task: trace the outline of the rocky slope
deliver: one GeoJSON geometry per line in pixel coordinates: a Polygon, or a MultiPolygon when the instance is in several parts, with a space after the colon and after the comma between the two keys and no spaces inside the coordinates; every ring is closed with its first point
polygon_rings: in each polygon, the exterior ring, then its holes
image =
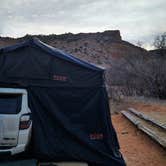
{"type": "Polygon", "coordinates": [[[48,44],[64,51],[89,62],[108,68],[110,67],[110,64],[111,58],[118,58],[122,56],[129,55],[138,56],[136,55],[145,54],[149,53],[146,50],[136,46],[126,41],[122,40],[120,33],[121,32],[117,30],[111,31],[112,30],[108,31],[93,33],[84,33],[74,34],[70,33],[59,35],[51,34],[53,35],[39,35],[33,36],[27,35],[21,38],[16,38],[18,39],[0,37],[0,47],[11,45],[32,37],[36,37],[40,39],[42,41],[48,44]]]}

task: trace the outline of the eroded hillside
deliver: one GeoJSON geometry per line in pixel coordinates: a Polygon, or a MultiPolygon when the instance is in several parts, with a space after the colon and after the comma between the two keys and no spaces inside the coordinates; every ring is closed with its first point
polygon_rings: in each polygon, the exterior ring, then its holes
{"type": "Polygon", "coordinates": [[[147,51],[128,42],[122,40],[122,38],[120,34],[120,31],[116,30],[112,31],[107,31],[95,33],[84,33],[74,34],[70,33],[59,35],[39,35],[33,36],[27,35],[21,38],[14,39],[12,38],[0,38],[0,47],[1,47],[14,44],[24,40],[28,38],[35,37],[39,38],[42,41],[47,43],[48,44],[64,51],[89,62],[97,64],[107,68],[109,68],[111,59],[112,57],[119,58],[119,57],[131,54],[135,56],[141,54],[145,54],[149,53],[147,51]]]}

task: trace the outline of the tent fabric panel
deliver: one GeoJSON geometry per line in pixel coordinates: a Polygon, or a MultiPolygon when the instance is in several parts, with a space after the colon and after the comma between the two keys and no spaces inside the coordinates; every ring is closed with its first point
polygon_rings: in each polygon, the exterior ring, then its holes
{"type": "Polygon", "coordinates": [[[77,161],[84,161],[89,163],[93,163],[100,166],[104,165],[109,166],[112,164],[117,166],[121,166],[125,165],[123,160],[119,151],[119,147],[117,141],[116,134],[112,125],[108,121],[107,116],[104,115],[104,110],[107,106],[105,105],[107,100],[102,94],[105,93],[105,89],[101,88],[100,89],[96,88],[87,89],[87,88],[78,89],[72,88],[39,88],[29,87],[28,90],[30,105],[33,115],[33,120],[35,128],[33,130],[33,144],[32,149],[33,155],[38,158],[44,160],[51,160],[66,161],[70,160],[77,161]]]}
{"type": "Polygon", "coordinates": [[[70,86],[74,87],[103,86],[103,73],[95,70],[90,70],[77,64],[71,63],[70,62],[55,56],[51,56],[46,52],[42,50],[35,46],[27,46],[22,48],[14,50],[15,51],[3,53],[0,57],[1,57],[0,62],[2,65],[0,68],[0,74],[1,76],[0,81],[5,82],[9,82],[23,86],[29,86],[27,85],[38,86],[70,86]]]}
{"type": "MultiPolygon", "coordinates": [[[[70,84],[72,86],[77,86],[75,85],[84,86],[89,86],[87,85],[96,86],[102,86],[103,84],[103,74],[99,72],[87,69],[88,68],[83,68],[79,65],[76,65],[67,61],[62,60],[60,59],[52,58],[52,62],[51,71],[52,78],[55,76],[62,76],[62,80],[56,83],[62,84],[61,83],[65,84],[65,80],[66,82],[66,84],[70,84]],[[64,81],[63,79],[64,76],[64,81]]],[[[58,81],[58,78],[57,79],[58,81]]]]}
{"type": "Polygon", "coordinates": [[[4,58],[4,61],[1,69],[5,76],[11,78],[17,77],[15,78],[37,79],[49,79],[49,68],[51,57],[48,56],[40,50],[36,50],[35,48],[31,47],[28,46],[18,50],[16,50],[12,52],[8,52],[3,54],[4,58]]]}

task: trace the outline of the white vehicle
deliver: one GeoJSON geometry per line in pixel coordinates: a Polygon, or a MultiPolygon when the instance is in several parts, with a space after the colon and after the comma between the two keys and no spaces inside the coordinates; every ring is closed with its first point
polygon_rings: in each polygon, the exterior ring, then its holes
{"type": "Polygon", "coordinates": [[[27,92],[25,89],[5,88],[0,88],[0,157],[2,153],[3,154],[10,154],[12,155],[24,152],[30,140],[31,134],[32,125],[31,114],[30,110],[28,107],[28,101],[27,92]]]}

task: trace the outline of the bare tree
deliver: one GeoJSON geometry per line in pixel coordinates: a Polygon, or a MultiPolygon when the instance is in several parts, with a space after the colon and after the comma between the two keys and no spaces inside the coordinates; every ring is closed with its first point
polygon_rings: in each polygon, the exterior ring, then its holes
{"type": "Polygon", "coordinates": [[[143,42],[141,41],[137,41],[136,46],[137,44],[137,46],[142,48],[143,46],[143,42]]]}
{"type": "MultiPolygon", "coordinates": [[[[112,58],[110,61],[110,68],[107,72],[107,84],[109,85],[111,92],[111,94],[120,95],[122,95],[121,94],[130,96],[131,95],[141,95],[160,98],[161,99],[166,99],[166,61],[165,56],[151,56],[148,54],[132,55],[131,53],[129,54],[124,56],[120,58],[112,58]]],[[[163,35],[158,35],[154,40],[154,46],[160,50],[164,50],[166,49],[166,33],[161,34],[163,35]]],[[[163,53],[160,51],[161,55],[163,53]]],[[[119,97],[118,95],[117,98],[119,97]]]]}
{"type": "Polygon", "coordinates": [[[155,47],[155,48],[160,49],[166,49],[166,32],[162,33],[164,34],[158,35],[156,36],[153,44],[155,47]]]}
{"type": "Polygon", "coordinates": [[[111,86],[116,87],[116,91],[118,90],[117,85],[124,95],[141,95],[155,97],[162,98],[166,98],[166,83],[165,85],[166,79],[166,62],[164,58],[164,57],[157,58],[146,55],[141,55],[137,56],[131,55],[127,55],[119,59],[112,59],[111,64],[110,74],[111,82],[111,86]]]}

